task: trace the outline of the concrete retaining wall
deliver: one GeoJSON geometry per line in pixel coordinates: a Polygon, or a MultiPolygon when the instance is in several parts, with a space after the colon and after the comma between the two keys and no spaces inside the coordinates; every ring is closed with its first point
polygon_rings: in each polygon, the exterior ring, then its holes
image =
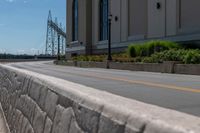
{"type": "Polygon", "coordinates": [[[174,67],[174,71],[177,73],[183,74],[187,74],[200,75],[200,64],[192,65],[180,64],[176,64],[174,67]]]}
{"type": "Polygon", "coordinates": [[[146,104],[98,90],[73,83],[63,80],[11,67],[0,65],[0,101],[11,133],[199,133],[200,129],[200,118],[170,110],[146,104]]]}
{"type": "MultiPolygon", "coordinates": [[[[111,62],[109,64],[109,68],[112,69],[128,70],[135,71],[142,71],[153,72],[170,73],[183,74],[200,75],[200,64],[177,64],[181,62],[168,61],[167,62],[161,63],[129,63],[111,62]]],[[[67,61],[69,62],[61,61],[55,61],[56,64],[62,65],[73,66],[89,68],[89,67],[94,68],[106,68],[107,64],[106,62],[95,62],[77,61],[67,61]]]]}
{"type": "Polygon", "coordinates": [[[157,72],[161,72],[163,71],[163,67],[162,64],[156,64],[158,63],[152,64],[154,63],[150,64],[142,64],[126,63],[122,63],[110,62],[110,68],[113,69],[129,70],[136,71],[146,71],[157,72]]]}

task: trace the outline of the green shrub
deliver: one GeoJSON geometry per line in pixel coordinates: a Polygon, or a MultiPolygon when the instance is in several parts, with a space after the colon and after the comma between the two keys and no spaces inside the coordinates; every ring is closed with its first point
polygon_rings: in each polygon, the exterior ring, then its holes
{"type": "MultiPolygon", "coordinates": [[[[165,44],[167,45],[171,45],[166,47],[174,48],[176,48],[175,49],[164,50],[165,48],[165,47],[162,47],[161,51],[162,52],[158,52],[158,51],[154,53],[149,56],[146,56],[149,49],[148,48],[148,47],[153,45],[154,44],[144,45],[136,44],[138,45],[133,45],[134,50],[134,54],[139,56],[135,56],[134,58],[127,55],[127,53],[112,54],[113,61],[118,62],[135,62],[154,63],[161,63],[165,61],[179,61],[188,64],[200,64],[200,50],[188,49],[190,50],[182,49],[177,49],[178,47],[172,44],[165,44]]],[[[94,55],[90,56],[79,56],[73,57],[73,60],[80,61],[89,61],[102,62],[106,60],[107,56],[108,55],[94,55]]],[[[153,46],[159,46],[157,44],[153,46]]]]}
{"type": "Polygon", "coordinates": [[[136,57],[137,56],[136,51],[136,46],[132,45],[129,45],[128,48],[127,52],[130,58],[131,57],[136,57]]]}
{"type": "Polygon", "coordinates": [[[134,45],[129,45],[128,50],[127,49],[129,57],[146,56],[147,55],[147,51],[146,53],[147,49],[147,46],[146,45],[138,44],[132,44],[134,45]]]}
{"type": "Polygon", "coordinates": [[[183,60],[184,63],[187,64],[200,64],[200,51],[198,50],[189,50],[185,56],[183,60]]]}
{"type": "Polygon", "coordinates": [[[79,56],[73,57],[72,60],[79,61],[90,61],[103,62],[105,60],[106,56],[104,55],[99,55],[85,56],[81,55],[79,56]]]}
{"type": "Polygon", "coordinates": [[[148,56],[148,45],[138,45],[138,48],[136,53],[138,53],[137,56],[143,57],[144,56],[148,56]]]}
{"type": "Polygon", "coordinates": [[[153,54],[157,52],[160,52],[171,49],[177,49],[181,47],[177,44],[178,43],[167,41],[152,41],[148,42],[144,45],[147,45],[149,53],[149,57],[152,53],[153,54]]]}
{"type": "Polygon", "coordinates": [[[114,62],[134,62],[134,58],[129,57],[127,53],[120,53],[116,54],[112,54],[112,58],[114,62]]]}
{"type": "Polygon", "coordinates": [[[134,62],[141,62],[142,61],[142,57],[136,57],[135,59],[134,57],[134,62]]]}
{"type": "Polygon", "coordinates": [[[151,41],[147,42],[139,44],[133,44],[129,46],[127,52],[128,50],[128,54],[130,57],[145,56],[149,56],[157,52],[160,52],[171,49],[177,49],[181,48],[177,43],[168,41],[151,41]]]}
{"type": "MultiPolygon", "coordinates": [[[[160,61],[155,61],[155,59],[151,57],[144,57],[141,62],[146,63],[158,63],[160,61]]],[[[157,57],[156,59],[158,59],[157,57]]]]}
{"type": "Polygon", "coordinates": [[[161,52],[153,54],[149,57],[147,57],[143,58],[142,62],[149,63],[162,63],[164,61],[180,61],[187,64],[196,64],[200,63],[200,50],[188,50],[180,49],[178,50],[174,49],[170,49],[172,50],[168,50],[161,52]]]}
{"type": "Polygon", "coordinates": [[[114,58],[116,57],[119,58],[117,57],[125,58],[129,58],[128,54],[126,53],[114,53],[116,54],[112,54],[113,59],[114,58]]]}
{"type": "Polygon", "coordinates": [[[89,61],[89,60],[87,56],[79,55],[81,56],[77,56],[73,57],[73,60],[80,61],[89,61]]]}

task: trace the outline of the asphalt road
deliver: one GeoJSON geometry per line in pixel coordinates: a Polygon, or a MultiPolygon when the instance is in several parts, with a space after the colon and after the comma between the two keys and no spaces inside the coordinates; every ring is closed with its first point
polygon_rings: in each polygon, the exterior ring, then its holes
{"type": "Polygon", "coordinates": [[[98,89],[104,91],[110,92],[114,94],[121,95],[121,96],[133,99],[147,103],[156,105],[167,108],[172,109],[190,114],[195,115],[200,117],[200,76],[185,75],[171,74],[167,74],[144,72],[135,72],[131,71],[106,69],[90,68],[81,68],[62,66],[57,66],[50,62],[29,62],[25,63],[21,63],[7,64],[18,68],[25,69],[39,73],[63,79],[98,89]]]}

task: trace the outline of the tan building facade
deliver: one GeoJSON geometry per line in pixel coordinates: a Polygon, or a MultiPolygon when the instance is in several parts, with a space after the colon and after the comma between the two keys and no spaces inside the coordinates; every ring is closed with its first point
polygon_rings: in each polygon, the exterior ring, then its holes
{"type": "MultiPolygon", "coordinates": [[[[175,41],[181,41],[200,40],[200,0],[111,0],[110,8],[112,16],[111,37],[112,47],[112,51],[117,51],[124,50],[131,43],[140,41],[144,41],[154,39],[165,39],[175,41]]],[[[103,52],[107,49],[108,45],[107,37],[108,33],[106,29],[108,28],[108,20],[106,19],[108,11],[106,10],[108,6],[108,0],[67,0],[67,46],[66,53],[67,55],[86,54],[94,54],[103,52]]]]}

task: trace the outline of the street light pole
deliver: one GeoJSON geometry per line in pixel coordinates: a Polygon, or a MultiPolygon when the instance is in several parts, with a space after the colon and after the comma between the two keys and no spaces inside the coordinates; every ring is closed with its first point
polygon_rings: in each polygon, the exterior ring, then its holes
{"type": "Polygon", "coordinates": [[[108,21],[108,56],[107,60],[110,61],[112,61],[111,50],[111,26],[112,16],[113,15],[109,14],[108,21]]]}
{"type": "Polygon", "coordinates": [[[108,10],[107,8],[108,14],[108,51],[107,64],[107,68],[109,68],[109,62],[112,61],[111,50],[111,24],[112,20],[111,7],[111,0],[108,0],[108,10]]]}
{"type": "Polygon", "coordinates": [[[58,61],[61,60],[60,53],[60,35],[58,33],[58,48],[57,59],[58,61]]]}

